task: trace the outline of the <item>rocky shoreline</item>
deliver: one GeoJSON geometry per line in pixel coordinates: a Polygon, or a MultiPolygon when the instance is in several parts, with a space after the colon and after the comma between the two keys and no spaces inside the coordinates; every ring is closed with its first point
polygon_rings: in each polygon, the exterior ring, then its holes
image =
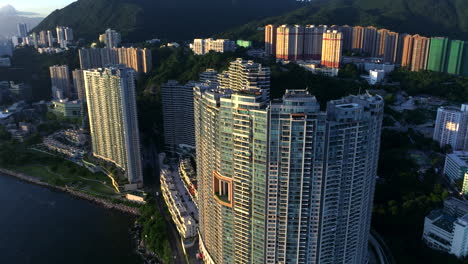
{"type": "Polygon", "coordinates": [[[23,181],[37,185],[46,187],[52,189],[62,191],[70,194],[75,197],[93,202],[108,209],[112,209],[127,213],[134,215],[139,215],[139,209],[135,208],[121,204],[116,204],[104,199],[93,196],[88,194],[73,190],[67,187],[56,186],[43,182],[38,179],[34,177],[29,176],[25,174],[17,172],[2,168],[0,168],[0,173],[17,178],[23,181]]]}

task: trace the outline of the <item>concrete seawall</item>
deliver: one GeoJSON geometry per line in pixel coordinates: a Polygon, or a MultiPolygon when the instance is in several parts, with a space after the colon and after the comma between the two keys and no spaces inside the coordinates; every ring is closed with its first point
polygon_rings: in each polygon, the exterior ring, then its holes
{"type": "Polygon", "coordinates": [[[99,205],[109,209],[114,209],[123,212],[135,215],[139,215],[139,209],[135,208],[121,204],[117,204],[109,201],[105,199],[97,197],[84,193],[65,187],[56,186],[43,182],[36,178],[25,174],[13,171],[6,169],[0,168],[0,173],[17,178],[23,181],[41,186],[65,192],[70,194],[75,197],[82,199],[91,201],[99,205]]]}

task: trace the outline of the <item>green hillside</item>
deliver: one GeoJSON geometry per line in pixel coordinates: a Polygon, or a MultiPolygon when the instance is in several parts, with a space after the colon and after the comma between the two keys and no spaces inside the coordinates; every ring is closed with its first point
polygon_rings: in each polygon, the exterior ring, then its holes
{"type": "Polygon", "coordinates": [[[468,1],[464,0],[330,0],[328,1],[320,1],[282,15],[253,22],[222,34],[220,36],[236,38],[244,38],[253,40],[262,41],[263,37],[262,33],[257,31],[257,27],[267,24],[310,24],[345,25],[343,24],[354,25],[375,26],[385,28],[403,33],[404,32],[413,34],[417,33],[428,36],[447,36],[455,38],[468,40],[468,1]]]}
{"type": "Polygon", "coordinates": [[[219,32],[223,32],[230,28],[234,28],[253,20],[262,19],[266,17],[285,13],[303,5],[292,0],[167,0],[79,0],[62,9],[54,11],[36,27],[35,31],[51,29],[58,25],[73,27],[76,37],[93,40],[107,28],[112,28],[122,32],[125,41],[139,41],[154,38],[165,38],[173,40],[184,40],[196,37],[207,37],[219,32]]]}

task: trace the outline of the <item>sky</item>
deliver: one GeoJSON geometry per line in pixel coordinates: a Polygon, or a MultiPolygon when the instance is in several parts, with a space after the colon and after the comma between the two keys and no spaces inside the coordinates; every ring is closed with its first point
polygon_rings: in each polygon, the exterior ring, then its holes
{"type": "Polygon", "coordinates": [[[0,0],[0,7],[10,4],[18,10],[21,11],[25,11],[38,13],[45,16],[56,9],[62,8],[76,0],[0,0]]]}

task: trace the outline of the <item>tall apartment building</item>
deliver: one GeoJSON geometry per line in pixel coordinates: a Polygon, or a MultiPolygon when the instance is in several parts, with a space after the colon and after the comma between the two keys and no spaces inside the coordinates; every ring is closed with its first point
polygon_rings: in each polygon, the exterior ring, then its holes
{"type": "Polygon", "coordinates": [[[85,85],[93,155],[96,157],[112,163],[123,171],[131,184],[143,184],[142,168],[140,153],[140,145],[138,125],[135,89],[135,74],[133,70],[122,65],[118,65],[110,67],[88,70],[84,70],[85,85]]]}
{"type": "Polygon", "coordinates": [[[86,96],[84,80],[84,75],[83,70],[77,69],[72,72],[73,84],[75,90],[77,94],[78,99],[81,101],[86,101],[86,96]]]}
{"type": "Polygon", "coordinates": [[[343,41],[343,50],[346,51],[352,51],[353,43],[353,27],[346,25],[340,26],[334,25],[330,27],[332,30],[336,30],[342,33],[343,41]]]}
{"type": "Polygon", "coordinates": [[[192,49],[195,54],[199,55],[203,55],[208,53],[211,51],[222,53],[231,51],[235,51],[236,47],[236,43],[233,41],[226,39],[215,39],[210,38],[206,39],[194,39],[194,41],[192,45],[192,49]]]}
{"type": "Polygon", "coordinates": [[[332,30],[327,30],[327,32],[323,34],[322,54],[321,59],[321,64],[326,67],[333,68],[339,68],[341,62],[342,52],[342,45],[343,43],[342,34],[336,30],[330,31],[332,30]]]}
{"type": "Polygon", "coordinates": [[[179,144],[187,145],[195,147],[194,123],[193,102],[193,91],[194,83],[182,84],[173,80],[171,80],[161,86],[164,132],[164,141],[168,150],[174,152],[179,144]]]}
{"type": "Polygon", "coordinates": [[[47,31],[40,31],[39,34],[39,46],[45,46],[49,45],[47,43],[47,31]]]}
{"type": "Polygon", "coordinates": [[[69,27],[57,26],[56,28],[57,38],[57,42],[60,46],[62,48],[66,48],[68,44],[70,44],[73,40],[73,30],[70,28],[69,27]]]}
{"type": "Polygon", "coordinates": [[[49,67],[51,82],[52,92],[52,96],[54,100],[59,100],[69,98],[72,96],[69,69],[67,65],[55,65],[50,67],[49,67]]]}
{"type": "Polygon", "coordinates": [[[272,55],[276,55],[276,36],[277,38],[276,26],[274,25],[269,25],[265,26],[265,54],[268,56],[272,55]]]}
{"type": "Polygon", "coordinates": [[[121,42],[121,35],[120,33],[116,31],[111,29],[107,29],[104,34],[100,35],[99,37],[100,41],[104,43],[108,48],[115,48],[119,46],[121,42]]]}
{"type": "Polygon", "coordinates": [[[318,26],[312,25],[306,25],[304,29],[304,39],[302,59],[307,60],[320,60],[322,56],[322,51],[323,35],[327,30],[327,26],[323,25],[318,26]]]}
{"type": "Polygon", "coordinates": [[[200,82],[205,83],[209,82],[214,84],[218,84],[218,73],[216,70],[212,69],[206,69],[204,72],[200,73],[200,82]]]}
{"type": "Polygon", "coordinates": [[[144,48],[145,49],[135,48],[102,48],[80,49],[79,52],[80,63],[81,69],[88,69],[102,67],[108,65],[123,64],[130,68],[134,69],[137,72],[147,73],[151,71],[152,67],[152,57],[151,50],[144,48]]]}
{"type": "Polygon", "coordinates": [[[377,28],[373,27],[365,27],[364,30],[363,48],[363,52],[373,57],[378,56],[378,49],[379,45],[378,40],[377,28]]]}
{"type": "Polygon", "coordinates": [[[430,40],[429,38],[417,35],[414,35],[413,48],[412,54],[411,71],[415,71],[426,70],[427,66],[429,51],[430,40]]]}
{"type": "Polygon", "coordinates": [[[55,43],[54,40],[53,34],[52,31],[48,30],[47,33],[47,43],[48,47],[53,47],[54,43],[55,43]]]}
{"type": "Polygon", "coordinates": [[[270,92],[270,67],[265,67],[258,63],[249,60],[247,61],[239,58],[234,61],[230,63],[228,70],[219,75],[218,81],[220,89],[238,91],[246,91],[255,92],[261,94],[265,99],[269,98],[270,92]]]}
{"type": "Polygon", "coordinates": [[[379,29],[377,32],[377,46],[376,55],[380,57],[383,57],[384,55],[386,45],[386,41],[388,34],[389,36],[390,31],[386,29],[379,29]]]}
{"type": "Polygon", "coordinates": [[[455,150],[468,150],[468,105],[464,104],[460,108],[450,107],[440,107],[437,112],[437,115],[433,138],[435,141],[439,142],[440,146],[443,147],[449,145],[455,150]]]}
{"type": "Polygon", "coordinates": [[[403,55],[405,48],[405,38],[410,34],[404,33],[396,33],[398,34],[396,58],[395,63],[401,65],[403,60],[403,55]]]}
{"type": "Polygon", "coordinates": [[[19,23],[18,25],[17,23],[18,37],[23,38],[28,36],[28,28],[27,24],[23,23],[19,23]]]}
{"type": "Polygon", "coordinates": [[[411,68],[413,52],[414,48],[414,42],[415,36],[411,35],[406,35],[403,39],[403,46],[402,59],[401,66],[411,68]]]}
{"type": "Polygon", "coordinates": [[[305,91],[288,90],[282,100],[272,102],[253,90],[220,89],[207,85],[197,85],[194,89],[194,107],[199,195],[199,229],[200,249],[206,263],[366,263],[368,256],[367,248],[377,167],[383,109],[383,98],[368,95],[352,96],[329,102],[326,112],[321,112],[316,99],[305,91]]]}
{"type": "Polygon", "coordinates": [[[443,72],[446,70],[447,56],[449,44],[449,40],[448,38],[440,37],[433,37],[430,41],[430,45],[429,49],[428,58],[427,69],[433,71],[439,72],[443,72]]]}
{"type": "Polygon", "coordinates": [[[277,28],[277,36],[276,57],[277,59],[290,60],[298,60],[303,58],[304,46],[304,27],[300,25],[288,26],[290,25],[282,25],[277,28]]]}
{"type": "Polygon", "coordinates": [[[453,40],[449,42],[449,43],[447,59],[447,64],[446,71],[447,73],[459,75],[462,74],[463,65],[464,66],[468,64],[467,62],[463,60],[464,53],[468,53],[468,45],[465,41],[457,40],[453,40]]]}
{"type": "Polygon", "coordinates": [[[363,52],[364,44],[364,38],[365,28],[360,26],[355,26],[353,29],[353,39],[352,50],[356,52],[363,52]]]}
{"type": "Polygon", "coordinates": [[[385,37],[385,41],[383,47],[383,61],[386,62],[394,64],[398,63],[398,57],[402,58],[401,57],[401,52],[399,55],[399,34],[395,32],[387,32],[385,37]]]}

